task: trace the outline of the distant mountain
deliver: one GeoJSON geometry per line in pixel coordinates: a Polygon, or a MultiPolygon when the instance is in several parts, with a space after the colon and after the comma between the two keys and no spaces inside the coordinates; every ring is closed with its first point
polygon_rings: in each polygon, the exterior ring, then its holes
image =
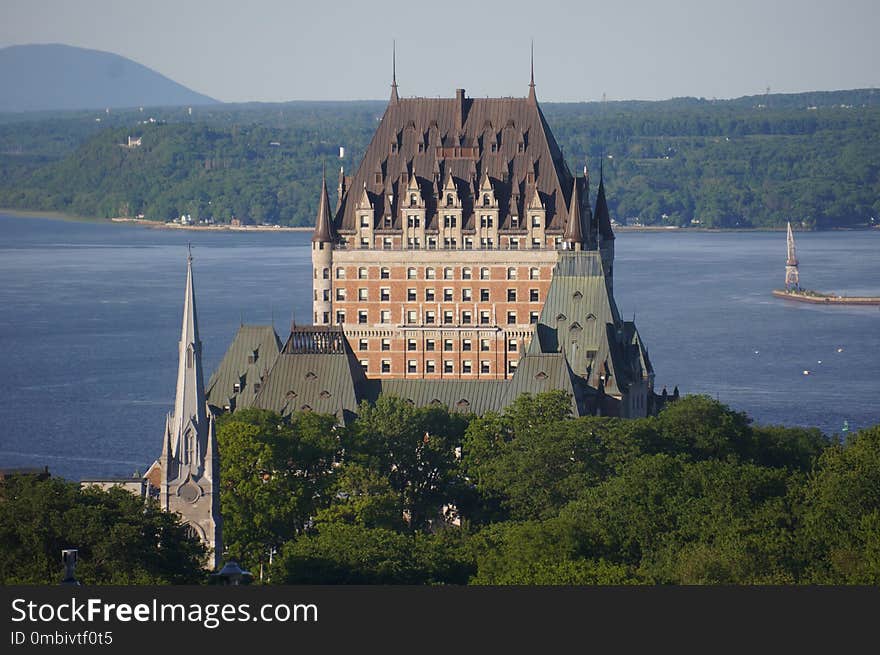
{"type": "Polygon", "coordinates": [[[10,46],[0,51],[0,112],[18,112],[48,110],[97,109],[146,106],[201,105],[217,103],[214,99],[195,92],[140,64],[115,54],[58,44],[10,46]]]}

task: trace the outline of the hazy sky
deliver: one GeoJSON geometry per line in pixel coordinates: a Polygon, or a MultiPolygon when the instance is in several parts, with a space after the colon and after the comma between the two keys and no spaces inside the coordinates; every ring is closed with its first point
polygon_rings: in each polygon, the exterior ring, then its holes
{"type": "Polygon", "coordinates": [[[396,39],[398,80],[401,96],[452,96],[455,88],[466,87],[469,96],[521,96],[527,93],[530,39],[534,38],[536,82],[539,100],[554,101],[613,99],[660,99],[681,96],[728,98],[760,93],[826,90],[880,86],[880,0],[657,0],[532,0],[432,0],[361,0],[248,0],[0,0],[0,46],[31,43],[63,43],[122,54],[197,91],[224,101],[281,101],[301,99],[385,99],[389,93],[392,39],[396,39]]]}

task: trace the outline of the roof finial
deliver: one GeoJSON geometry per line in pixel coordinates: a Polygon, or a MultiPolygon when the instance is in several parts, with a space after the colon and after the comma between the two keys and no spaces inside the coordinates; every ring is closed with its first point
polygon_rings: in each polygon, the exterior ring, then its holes
{"type": "Polygon", "coordinates": [[[398,95],[398,91],[396,79],[396,42],[397,41],[393,40],[392,55],[392,83],[391,102],[397,102],[399,98],[398,95]]]}
{"type": "Polygon", "coordinates": [[[534,41],[532,38],[531,42],[530,61],[530,73],[529,96],[529,100],[536,101],[535,87],[534,76],[534,41]]]}

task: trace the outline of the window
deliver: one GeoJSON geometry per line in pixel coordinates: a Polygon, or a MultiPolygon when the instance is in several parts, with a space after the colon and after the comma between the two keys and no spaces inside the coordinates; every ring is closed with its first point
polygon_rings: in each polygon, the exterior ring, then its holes
{"type": "Polygon", "coordinates": [[[417,272],[416,268],[411,267],[407,269],[407,279],[416,279],[417,277],[417,272]]]}
{"type": "Polygon", "coordinates": [[[449,374],[453,373],[454,371],[453,365],[453,361],[451,360],[444,360],[443,367],[443,372],[449,374]]]}
{"type": "Polygon", "coordinates": [[[415,324],[418,320],[417,313],[415,310],[408,310],[406,315],[406,319],[407,323],[411,324],[415,324]]]}
{"type": "Polygon", "coordinates": [[[461,324],[467,325],[471,324],[472,320],[472,312],[468,310],[464,310],[461,314],[461,324]]]}
{"type": "Polygon", "coordinates": [[[390,310],[382,310],[380,313],[380,322],[385,324],[390,323],[390,318],[391,314],[390,310]]]}
{"type": "Polygon", "coordinates": [[[481,288],[480,291],[480,302],[489,302],[490,298],[490,293],[489,289],[485,288],[481,288]]]}
{"type": "Polygon", "coordinates": [[[368,361],[366,360],[360,360],[359,362],[365,374],[368,372],[368,361]]]}
{"type": "Polygon", "coordinates": [[[343,267],[338,267],[336,270],[336,279],[345,279],[346,275],[345,274],[345,268],[343,267]]]}
{"type": "Polygon", "coordinates": [[[363,267],[359,267],[361,268],[358,268],[358,279],[367,279],[368,277],[368,273],[367,268],[363,267]]]}
{"type": "Polygon", "coordinates": [[[346,299],[346,289],[344,288],[337,287],[336,292],[336,300],[339,301],[345,301],[346,299]]]}
{"type": "Polygon", "coordinates": [[[453,300],[453,289],[451,288],[444,288],[443,293],[443,298],[444,302],[452,302],[453,300]]]}
{"type": "Polygon", "coordinates": [[[391,364],[390,360],[381,360],[381,372],[384,373],[390,373],[391,371],[391,364]]]}
{"type": "Polygon", "coordinates": [[[436,274],[435,269],[431,267],[427,267],[425,271],[425,279],[434,279],[436,278],[436,274]]]}
{"type": "Polygon", "coordinates": [[[345,323],[345,312],[340,310],[336,312],[336,323],[341,325],[345,323]]]}
{"type": "Polygon", "coordinates": [[[491,238],[481,238],[480,243],[482,249],[486,249],[490,250],[494,248],[494,240],[491,238]]]}
{"type": "Polygon", "coordinates": [[[480,269],[480,279],[482,280],[486,280],[490,279],[490,269],[485,267],[480,269]]]}
{"type": "Polygon", "coordinates": [[[455,228],[457,225],[457,221],[456,216],[452,215],[444,215],[444,228],[455,228]]]}
{"type": "Polygon", "coordinates": [[[466,360],[462,361],[462,373],[465,374],[471,374],[472,372],[472,362],[469,360],[466,360]]]}
{"type": "Polygon", "coordinates": [[[516,267],[508,267],[507,270],[507,279],[510,280],[516,280],[517,278],[517,271],[516,267]]]}
{"type": "Polygon", "coordinates": [[[517,298],[517,293],[516,289],[507,289],[507,301],[510,302],[516,302],[517,298]]]}
{"type": "Polygon", "coordinates": [[[519,248],[519,238],[517,237],[512,237],[510,240],[510,249],[513,250],[518,250],[519,248]]]}
{"type": "Polygon", "coordinates": [[[233,386],[233,392],[236,393],[240,393],[241,391],[242,386],[240,382],[236,382],[233,386]]]}
{"type": "Polygon", "coordinates": [[[468,280],[472,279],[472,269],[469,267],[463,267],[461,275],[463,280],[468,280]]]}
{"type": "Polygon", "coordinates": [[[514,215],[515,216],[511,216],[511,226],[514,230],[519,228],[519,217],[514,215]]]}
{"type": "Polygon", "coordinates": [[[427,248],[432,250],[437,248],[437,242],[435,237],[428,237],[427,242],[427,248]]]}
{"type": "Polygon", "coordinates": [[[380,300],[385,302],[390,301],[390,288],[380,288],[380,300]]]}
{"type": "Polygon", "coordinates": [[[392,216],[388,215],[384,217],[384,227],[387,228],[391,228],[392,226],[392,221],[393,223],[392,216]]]}
{"type": "Polygon", "coordinates": [[[367,238],[361,238],[360,241],[360,248],[363,249],[369,249],[370,245],[369,239],[367,238]]]}
{"type": "Polygon", "coordinates": [[[481,360],[480,363],[480,372],[484,374],[486,374],[490,373],[490,362],[485,360],[481,360]]]}
{"type": "Polygon", "coordinates": [[[463,288],[462,291],[462,301],[468,302],[472,300],[472,289],[470,288],[463,288]]]}
{"type": "Polygon", "coordinates": [[[480,324],[485,325],[491,324],[490,323],[490,312],[486,310],[480,312],[480,324]]]}
{"type": "Polygon", "coordinates": [[[453,349],[453,340],[449,339],[445,339],[443,343],[443,350],[447,352],[452,351],[453,349]]]}
{"type": "Polygon", "coordinates": [[[541,227],[542,223],[540,215],[532,215],[531,220],[532,218],[532,227],[541,227]]]}
{"type": "Polygon", "coordinates": [[[329,312],[323,312],[323,322],[324,324],[328,324],[329,322],[329,312]]]}
{"type": "Polygon", "coordinates": [[[454,322],[453,311],[449,310],[447,310],[443,312],[443,323],[446,324],[451,324],[454,322]]]}
{"type": "Polygon", "coordinates": [[[516,372],[518,362],[516,361],[509,361],[508,364],[508,373],[512,375],[516,372]]]}
{"type": "Polygon", "coordinates": [[[488,352],[490,349],[490,343],[489,339],[481,339],[480,344],[480,350],[483,352],[488,352]]]}
{"type": "Polygon", "coordinates": [[[384,351],[390,351],[390,339],[384,338],[381,341],[381,350],[384,351]]]}
{"type": "Polygon", "coordinates": [[[322,298],[325,302],[330,300],[330,290],[328,289],[323,289],[322,294],[322,298]]]}
{"type": "Polygon", "coordinates": [[[360,339],[359,342],[358,349],[361,350],[367,350],[368,348],[368,340],[366,339],[360,339]]]}
{"type": "Polygon", "coordinates": [[[529,293],[530,295],[530,302],[539,302],[539,290],[537,289],[530,289],[529,293]]]}
{"type": "Polygon", "coordinates": [[[393,242],[391,237],[384,237],[383,240],[383,249],[386,250],[391,250],[393,246],[393,242]]]}
{"type": "Polygon", "coordinates": [[[536,324],[538,323],[539,315],[537,311],[531,311],[529,316],[529,320],[530,324],[536,324]]]}
{"type": "Polygon", "coordinates": [[[435,341],[432,339],[427,339],[426,342],[425,347],[426,351],[434,351],[435,349],[435,341]]]}
{"type": "MultiPolygon", "coordinates": [[[[420,217],[417,215],[408,215],[408,227],[412,228],[416,228],[420,227],[420,217]]],[[[415,200],[415,196],[411,194],[411,205],[414,206],[415,200]]]]}
{"type": "Polygon", "coordinates": [[[358,291],[358,300],[361,301],[367,301],[368,299],[368,289],[366,288],[359,288],[358,291]]]}
{"type": "Polygon", "coordinates": [[[322,278],[326,280],[330,278],[330,272],[329,268],[323,268],[322,271],[322,278]]]}
{"type": "Polygon", "coordinates": [[[436,364],[434,360],[427,360],[425,364],[425,372],[428,373],[433,373],[435,372],[436,364]]]}
{"type": "Polygon", "coordinates": [[[411,302],[415,302],[417,299],[417,292],[415,288],[408,288],[407,291],[407,301],[411,302]]]}
{"type": "Polygon", "coordinates": [[[434,324],[435,322],[436,315],[434,311],[426,311],[425,316],[425,323],[428,324],[434,324]]]}
{"type": "Polygon", "coordinates": [[[407,342],[407,350],[410,351],[416,351],[417,349],[417,343],[415,339],[409,339],[407,342]]]}
{"type": "Polygon", "coordinates": [[[516,324],[517,320],[517,318],[516,311],[508,311],[507,314],[507,324],[516,324]]]}
{"type": "Polygon", "coordinates": [[[428,302],[433,302],[435,299],[435,289],[433,288],[426,288],[425,291],[425,301],[428,302]]]}
{"type": "Polygon", "coordinates": [[[493,227],[494,223],[493,216],[489,215],[481,215],[481,221],[480,225],[484,228],[489,228],[493,227]]]}
{"type": "Polygon", "coordinates": [[[390,269],[386,267],[384,267],[380,269],[380,278],[383,279],[390,279],[390,269]]]}
{"type": "Polygon", "coordinates": [[[537,238],[533,238],[532,241],[532,249],[540,249],[541,247],[541,240],[537,238]]]}
{"type": "Polygon", "coordinates": [[[368,315],[366,310],[359,310],[358,313],[358,323],[361,324],[367,324],[368,320],[368,315]]]}
{"type": "Polygon", "coordinates": [[[529,279],[533,280],[537,280],[540,279],[540,269],[536,267],[532,267],[534,268],[530,268],[529,277],[529,279]]]}
{"type": "Polygon", "coordinates": [[[446,197],[446,207],[452,207],[454,203],[454,199],[452,194],[447,194],[446,197]]]}
{"type": "Polygon", "coordinates": [[[408,360],[407,363],[407,372],[410,373],[416,373],[417,371],[417,361],[415,360],[408,360]]]}
{"type": "Polygon", "coordinates": [[[408,241],[408,247],[411,249],[419,249],[420,247],[420,240],[418,237],[412,238],[414,237],[409,237],[407,241],[408,241]]]}
{"type": "Polygon", "coordinates": [[[443,279],[447,280],[451,280],[454,279],[454,272],[453,268],[449,267],[445,267],[443,273],[443,279]]]}
{"type": "Polygon", "coordinates": [[[517,340],[515,339],[509,339],[507,344],[508,348],[508,352],[517,352],[517,340]]]}
{"type": "Polygon", "coordinates": [[[472,250],[473,248],[473,239],[470,237],[466,237],[464,240],[464,246],[466,250],[472,250]]]}
{"type": "Polygon", "coordinates": [[[462,342],[462,351],[471,351],[472,349],[472,341],[469,339],[464,339],[462,342]]]}

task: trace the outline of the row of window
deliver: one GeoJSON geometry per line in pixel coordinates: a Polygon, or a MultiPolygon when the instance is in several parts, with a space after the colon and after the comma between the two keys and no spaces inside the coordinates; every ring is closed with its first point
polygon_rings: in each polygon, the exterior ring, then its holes
{"type": "MultiPolygon", "coordinates": [[[[442,248],[446,250],[458,250],[459,246],[456,237],[442,239],[442,248]]],[[[481,237],[480,242],[480,248],[486,250],[496,250],[496,243],[492,237],[481,237]]],[[[407,237],[407,249],[421,249],[422,245],[420,237],[407,237]]],[[[426,246],[428,250],[436,250],[441,242],[434,235],[426,238],[426,246]]],[[[519,237],[510,237],[508,250],[519,250],[523,244],[519,237]]],[[[394,250],[394,245],[393,237],[382,237],[382,250],[394,250]]],[[[371,240],[367,237],[360,237],[358,249],[372,249],[371,240]]],[[[544,241],[539,238],[531,238],[531,249],[539,250],[544,248],[544,241]]],[[[463,240],[463,250],[474,250],[474,239],[466,236],[463,240]]],[[[556,249],[562,249],[564,245],[560,236],[555,243],[556,249]]]]}
{"type": "MultiPolygon", "coordinates": [[[[458,223],[458,215],[443,215],[443,228],[456,228],[458,223]]],[[[480,227],[485,228],[490,228],[494,227],[495,216],[491,215],[480,215],[480,227]]],[[[407,226],[410,228],[419,228],[421,225],[421,216],[417,215],[407,215],[407,226]]],[[[371,216],[362,214],[360,228],[367,228],[371,227],[371,216]]],[[[538,228],[542,227],[542,218],[538,215],[532,215],[531,227],[538,228]]],[[[519,216],[513,216],[511,219],[511,227],[515,229],[519,227],[519,216]]],[[[384,227],[391,227],[392,221],[390,216],[386,216],[384,227]]]]}
{"type": "MultiPolygon", "coordinates": [[[[442,270],[442,279],[450,280],[455,279],[455,268],[445,266],[442,270]]],[[[511,280],[518,279],[518,267],[506,267],[506,279],[511,280]]],[[[460,279],[465,280],[473,279],[473,269],[469,267],[462,267],[460,279]]],[[[487,267],[480,267],[479,272],[479,278],[484,280],[491,279],[491,270],[487,267]]],[[[436,279],[437,269],[433,267],[425,267],[425,279],[436,279]]],[[[419,279],[417,267],[408,267],[406,275],[407,279],[419,279]]],[[[532,266],[529,270],[529,279],[534,280],[540,279],[540,269],[532,266]]],[[[358,267],[357,272],[357,279],[368,279],[368,267],[358,267]]],[[[380,270],[380,279],[391,279],[391,269],[383,266],[380,270]]],[[[336,279],[346,279],[346,268],[337,266],[335,274],[336,279]]],[[[330,271],[327,267],[321,270],[323,279],[329,279],[330,271]]],[[[314,275],[317,277],[317,270],[314,275]]]]}
{"type": "MultiPolygon", "coordinates": [[[[438,300],[435,288],[425,288],[424,293],[425,302],[434,302],[438,300]]],[[[445,287],[442,291],[442,302],[454,302],[454,289],[445,287]]],[[[391,288],[382,286],[379,290],[379,301],[390,301],[391,288]]],[[[462,288],[461,293],[461,302],[469,302],[473,300],[472,288],[462,288]]],[[[336,301],[347,301],[347,289],[343,287],[337,287],[335,297],[336,301]]],[[[506,298],[507,302],[516,302],[518,297],[517,289],[507,289],[506,298]]],[[[369,290],[365,288],[358,288],[358,301],[369,301],[369,290]]],[[[408,288],[406,301],[411,302],[417,302],[417,288],[408,288]]],[[[539,289],[529,289],[529,302],[539,302],[540,294],[539,289]]],[[[486,288],[480,288],[480,302],[490,302],[490,290],[486,288]]],[[[329,301],[329,289],[322,289],[322,300],[329,301]]],[[[319,299],[317,289],[315,295],[315,300],[319,299]]]]}
{"type": "MultiPolygon", "coordinates": [[[[515,338],[507,339],[506,347],[508,352],[518,352],[518,348],[519,340],[515,338]]],[[[425,339],[425,351],[436,351],[438,345],[437,340],[433,339],[425,339]]],[[[454,340],[445,338],[442,342],[442,348],[444,352],[454,351],[454,340]]],[[[461,351],[472,351],[474,344],[472,339],[461,339],[461,351]]],[[[491,345],[490,339],[479,339],[479,345],[480,351],[485,352],[490,351],[491,345]]],[[[380,342],[380,348],[382,352],[391,350],[391,339],[383,338],[380,342]]],[[[408,339],[406,347],[407,351],[418,351],[418,341],[415,339],[408,339]]],[[[369,339],[361,338],[358,344],[358,350],[363,351],[369,350],[369,339]]]]}
{"type": "MultiPolygon", "coordinates": [[[[461,363],[461,374],[467,375],[473,373],[473,361],[464,359],[461,363]]],[[[444,374],[455,374],[455,362],[452,360],[443,360],[442,365],[444,374]]],[[[434,360],[426,360],[424,373],[428,374],[437,373],[437,362],[434,360]]],[[[413,374],[418,373],[418,360],[407,360],[406,369],[408,374],[413,374]]],[[[481,374],[491,374],[491,362],[487,360],[480,360],[479,365],[481,374]]],[[[381,360],[380,365],[380,370],[382,374],[392,373],[392,365],[390,360],[381,360]]],[[[517,361],[510,361],[508,364],[508,373],[513,374],[517,367],[517,361]]],[[[369,364],[367,360],[360,360],[360,363],[365,373],[369,373],[369,364]]]]}
{"type": "MultiPolygon", "coordinates": [[[[473,311],[463,309],[460,314],[460,323],[455,323],[455,313],[451,310],[443,310],[442,315],[442,325],[468,325],[475,324],[473,311]]],[[[419,315],[417,310],[406,310],[406,324],[413,325],[419,325],[419,315]]],[[[437,324],[437,312],[433,310],[426,310],[424,314],[423,324],[428,325],[437,324]]],[[[490,310],[481,310],[478,317],[480,325],[493,325],[490,310]]],[[[506,315],[506,321],[508,325],[518,325],[518,313],[514,310],[509,310],[506,315]]],[[[364,325],[369,324],[368,314],[367,310],[357,310],[358,324],[364,325]]],[[[391,310],[380,310],[380,324],[391,324],[391,310]]],[[[336,310],[336,324],[345,324],[347,316],[345,310],[336,310]]],[[[529,322],[535,325],[538,321],[539,315],[538,311],[530,311],[529,316],[529,322]]],[[[324,323],[328,321],[328,314],[324,312],[324,323]]]]}

